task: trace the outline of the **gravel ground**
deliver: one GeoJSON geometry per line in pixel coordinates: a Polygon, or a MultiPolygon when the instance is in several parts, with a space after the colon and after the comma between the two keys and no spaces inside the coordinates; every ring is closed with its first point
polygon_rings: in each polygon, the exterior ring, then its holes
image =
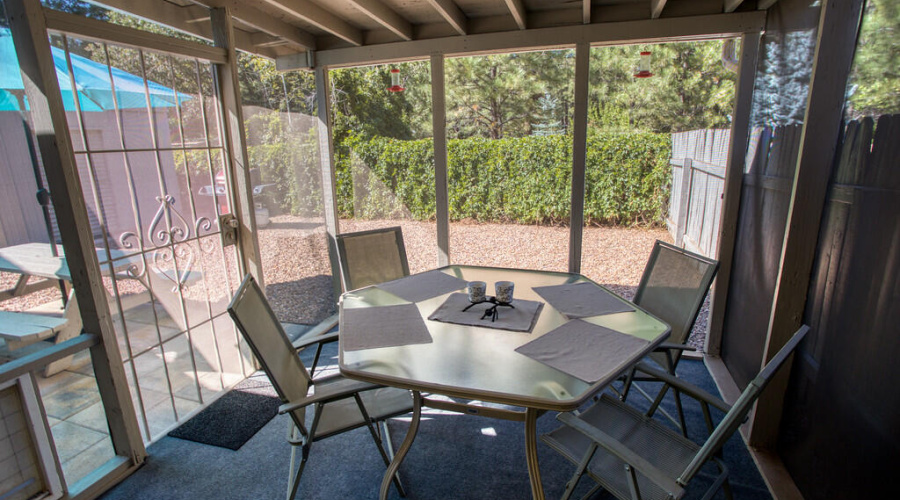
{"type": "MultiPolygon", "coordinates": [[[[277,315],[282,321],[305,324],[317,323],[334,312],[330,269],[322,221],[289,216],[276,216],[260,233],[259,239],[268,297],[277,315]]],[[[566,227],[505,224],[485,224],[464,221],[451,224],[450,235],[451,259],[453,263],[567,271],[569,233],[566,227]]],[[[667,230],[602,227],[586,227],[583,236],[582,273],[623,296],[632,298],[655,240],[672,241],[667,230]]],[[[402,226],[411,272],[415,273],[435,267],[437,263],[436,223],[401,220],[341,220],[341,232],[351,232],[398,225],[402,226]]],[[[0,309],[21,311],[59,298],[59,289],[51,288],[25,296],[10,299],[0,304],[0,309]]],[[[221,283],[227,273],[234,274],[234,265],[222,266],[220,255],[202,259],[203,273],[209,280],[221,283]]],[[[702,348],[708,312],[708,300],[699,317],[690,341],[695,347],[702,348]]],[[[143,289],[133,280],[124,280],[119,282],[120,294],[140,293],[143,289]]],[[[0,290],[14,287],[18,275],[0,272],[0,290]]],[[[201,299],[208,293],[198,286],[188,286],[186,293],[190,298],[201,299]]],[[[228,289],[212,284],[209,293],[218,296],[228,289]]],[[[110,278],[103,278],[108,289],[112,290],[110,278]]]]}

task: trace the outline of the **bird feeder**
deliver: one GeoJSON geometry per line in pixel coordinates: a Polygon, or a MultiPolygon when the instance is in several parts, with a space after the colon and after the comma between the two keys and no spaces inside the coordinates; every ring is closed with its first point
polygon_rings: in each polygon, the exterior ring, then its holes
{"type": "Polygon", "coordinates": [[[651,51],[641,51],[640,54],[640,61],[637,70],[633,76],[636,78],[645,78],[653,76],[653,74],[650,70],[650,61],[651,51]]]}
{"type": "Polygon", "coordinates": [[[391,86],[387,88],[391,92],[401,92],[405,90],[400,84],[400,70],[395,68],[390,70],[391,76],[391,86]]]}

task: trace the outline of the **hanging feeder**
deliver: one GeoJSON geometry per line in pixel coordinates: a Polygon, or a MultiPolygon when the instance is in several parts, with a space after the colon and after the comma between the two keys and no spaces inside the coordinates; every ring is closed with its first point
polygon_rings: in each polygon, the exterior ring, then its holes
{"type": "Polygon", "coordinates": [[[391,86],[387,88],[391,92],[401,92],[406,89],[400,85],[400,70],[395,68],[390,70],[391,76],[391,86]]]}
{"type": "Polygon", "coordinates": [[[650,70],[650,61],[651,51],[641,51],[640,54],[640,61],[637,70],[633,76],[636,78],[644,78],[651,77],[654,75],[650,70]]]}

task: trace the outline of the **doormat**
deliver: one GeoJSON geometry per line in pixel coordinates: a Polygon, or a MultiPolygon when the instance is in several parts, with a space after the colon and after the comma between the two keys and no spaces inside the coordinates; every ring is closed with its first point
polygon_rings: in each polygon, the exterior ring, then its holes
{"type": "Polygon", "coordinates": [[[179,427],[168,433],[168,436],[233,450],[237,450],[252,437],[276,415],[281,402],[267,377],[261,372],[235,385],[233,389],[179,427]]]}

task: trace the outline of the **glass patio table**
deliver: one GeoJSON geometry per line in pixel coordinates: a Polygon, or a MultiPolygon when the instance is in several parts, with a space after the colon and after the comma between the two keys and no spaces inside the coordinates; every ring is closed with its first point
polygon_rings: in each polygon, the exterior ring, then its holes
{"type": "MultiPolygon", "coordinates": [[[[412,303],[376,286],[372,286],[344,293],[340,301],[340,321],[339,366],[342,374],[355,379],[412,390],[414,409],[408,433],[387,471],[381,486],[380,497],[385,500],[393,476],[415,439],[423,405],[432,408],[525,422],[526,455],[533,498],[544,499],[538,464],[536,419],[546,411],[570,411],[576,409],[593,395],[615,380],[666,338],[671,330],[667,324],[579,274],[454,265],[441,268],[437,271],[468,281],[485,281],[491,292],[495,281],[511,281],[515,283],[514,305],[519,300],[539,301],[544,304],[530,333],[433,321],[427,318],[448,299],[450,292],[414,303],[432,338],[431,342],[397,346],[348,350],[347,344],[370,333],[365,321],[344,322],[345,314],[352,309],[364,309],[367,314],[373,314],[379,307],[412,303]],[[520,353],[516,349],[571,321],[534,291],[534,287],[586,283],[633,307],[634,311],[583,317],[579,319],[644,341],[628,349],[616,351],[617,360],[596,380],[589,383],[520,353]],[[425,397],[421,393],[513,406],[517,410],[425,397]]],[[[500,308],[501,316],[509,310],[500,308]]],[[[489,316],[484,322],[490,324],[489,316]]]]}

